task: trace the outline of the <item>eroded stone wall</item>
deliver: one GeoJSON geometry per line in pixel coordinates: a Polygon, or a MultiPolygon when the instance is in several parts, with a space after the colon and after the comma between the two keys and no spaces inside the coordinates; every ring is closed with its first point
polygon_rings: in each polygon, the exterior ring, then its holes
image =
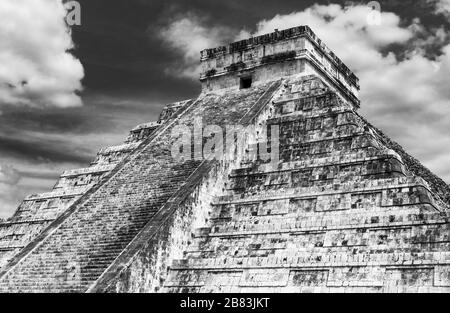
{"type": "Polygon", "coordinates": [[[280,145],[281,161],[276,169],[262,162],[245,163],[235,168],[228,177],[227,189],[211,207],[207,226],[196,232],[182,259],[174,261],[170,267],[168,279],[164,283],[163,292],[450,292],[450,257],[448,209],[433,191],[426,177],[417,176],[405,162],[400,154],[393,150],[356,113],[351,105],[347,104],[316,78],[287,79],[283,93],[275,96],[267,125],[280,124],[280,145]]]}

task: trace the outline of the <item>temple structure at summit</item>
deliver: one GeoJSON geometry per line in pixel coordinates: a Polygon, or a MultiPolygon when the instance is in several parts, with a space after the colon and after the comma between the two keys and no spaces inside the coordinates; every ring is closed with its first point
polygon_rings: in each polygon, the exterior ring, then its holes
{"type": "Polygon", "coordinates": [[[198,98],[167,105],[157,121],[136,126],[123,144],[102,149],[89,167],[64,172],[51,192],[27,197],[9,220],[0,224],[0,291],[9,292],[450,292],[449,186],[359,114],[358,77],[305,25],[252,38],[201,52],[202,73],[200,79],[203,88],[198,98]],[[277,163],[246,156],[256,150],[251,137],[226,160],[190,158],[179,160],[173,159],[174,129],[179,125],[194,130],[194,122],[200,119],[203,125],[215,125],[224,130],[230,125],[252,126],[259,133],[267,133],[272,150],[276,144],[279,152],[277,163]],[[276,141],[269,129],[274,126],[280,130],[276,141]]]}

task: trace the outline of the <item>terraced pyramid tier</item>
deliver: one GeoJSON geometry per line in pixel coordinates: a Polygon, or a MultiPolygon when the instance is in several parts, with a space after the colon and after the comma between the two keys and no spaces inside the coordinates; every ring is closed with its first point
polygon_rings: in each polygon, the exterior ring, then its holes
{"type": "Polygon", "coordinates": [[[54,186],[52,191],[47,193],[30,195],[22,202],[12,217],[5,222],[0,223],[0,268],[3,266],[25,247],[58,217],[79,199],[93,188],[102,182],[115,167],[134,150],[158,127],[159,123],[152,123],[150,124],[140,125],[132,130],[125,143],[121,145],[101,149],[94,160],[89,167],[65,171],[60,177],[54,186]]]}
{"type": "Polygon", "coordinates": [[[423,178],[415,175],[400,155],[385,144],[377,131],[360,118],[353,109],[317,79],[285,82],[285,93],[273,99],[273,114],[267,119],[267,123],[280,125],[280,148],[281,162],[276,169],[258,161],[233,170],[227,181],[227,190],[211,207],[208,224],[197,233],[181,259],[173,261],[168,279],[164,284],[164,291],[172,292],[387,292],[450,291],[450,253],[448,204],[431,192],[430,184],[423,178]]]}

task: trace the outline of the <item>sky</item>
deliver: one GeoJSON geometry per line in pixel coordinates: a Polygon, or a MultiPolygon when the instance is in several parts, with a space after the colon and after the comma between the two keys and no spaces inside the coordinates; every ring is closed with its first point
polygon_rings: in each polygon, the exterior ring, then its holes
{"type": "Polygon", "coordinates": [[[450,184],[450,35],[450,0],[399,0],[379,1],[380,23],[368,23],[368,15],[373,13],[368,1],[350,1],[192,0],[188,1],[150,0],[81,0],[81,25],[68,26],[65,21],[67,13],[61,0],[1,0],[0,5],[0,218],[10,216],[27,194],[49,191],[62,171],[87,166],[100,148],[121,143],[135,125],[156,119],[164,104],[196,97],[201,89],[198,80],[200,50],[271,31],[307,24],[360,78],[361,114],[396,141],[440,177],[450,184]]]}

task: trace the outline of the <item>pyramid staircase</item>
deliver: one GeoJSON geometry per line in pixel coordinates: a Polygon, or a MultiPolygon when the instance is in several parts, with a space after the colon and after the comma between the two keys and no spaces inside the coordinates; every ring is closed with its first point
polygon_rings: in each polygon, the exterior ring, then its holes
{"type": "Polygon", "coordinates": [[[108,275],[118,257],[126,254],[137,236],[155,223],[160,226],[158,217],[171,212],[171,203],[176,203],[175,199],[188,196],[182,189],[195,182],[197,177],[207,173],[209,169],[207,162],[192,160],[181,163],[174,161],[171,155],[171,147],[174,140],[170,131],[179,124],[193,128],[194,117],[203,117],[203,124],[230,125],[247,116],[256,114],[259,108],[265,105],[280,84],[272,82],[242,91],[236,91],[225,95],[209,94],[202,95],[196,100],[185,104],[173,115],[147,137],[105,177],[103,181],[92,188],[48,225],[45,229],[8,262],[0,273],[0,291],[43,292],[83,292],[100,284],[95,282],[104,275],[108,275]]]}
{"type": "MultiPolygon", "coordinates": [[[[418,169],[416,164],[405,164],[401,156],[405,152],[393,150],[379,132],[358,115],[353,107],[342,100],[318,79],[286,81],[284,92],[274,99],[272,114],[267,121],[268,125],[275,124],[280,126],[280,146],[281,162],[276,169],[262,162],[243,164],[230,174],[226,192],[211,206],[208,225],[197,230],[191,244],[184,253],[184,257],[173,261],[163,291],[168,292],[433,292],[450,292],[450,231],[448,205],[436,192],[436,182],[429,178],[434,187],[413,171],[425,173],[427,169],[418,169]]],[[[449,190],[440,190],[443,195],[449,190]]]]}

